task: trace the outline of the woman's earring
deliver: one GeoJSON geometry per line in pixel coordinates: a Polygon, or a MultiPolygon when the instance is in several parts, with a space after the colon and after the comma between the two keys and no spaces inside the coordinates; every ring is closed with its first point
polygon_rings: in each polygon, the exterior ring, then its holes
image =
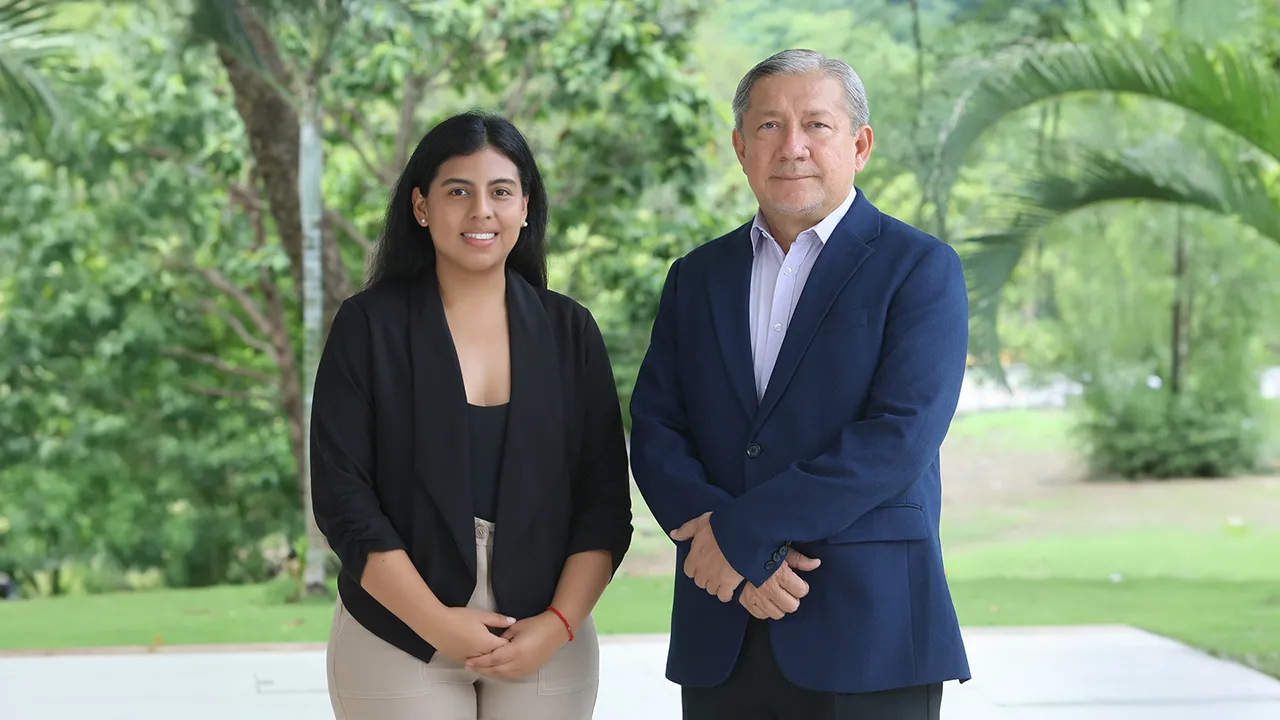
{"type": "Polygon", "coordinates": [[[420,222],[423,227],[427,227],[428,223],[427,219],[423,218],[419,220],[421,221],[420,222]]]}
{"type": "Polygon", "coordinates": [[[527,227],[528,225],[527,221],[525,221],[524,223],[523,221],[522,227],[527,227]]]}

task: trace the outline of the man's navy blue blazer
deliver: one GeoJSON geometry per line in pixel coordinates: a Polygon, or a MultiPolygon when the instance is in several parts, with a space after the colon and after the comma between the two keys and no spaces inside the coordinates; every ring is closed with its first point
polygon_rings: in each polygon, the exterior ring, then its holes
{"type": "MultiPolygon", "coordinates": [[[[632,399],[631,461],[636,482],[656,520],[668,532],[708,511],[717,542],[734,569],[757,587],[773,574],[790,548],[822,560],[820,567],[803,575],[811,589],[796,612],[769,624],[774,652],[784,675],[798,686],[820,691],[865,692],[969,678],[968,662],[944,571],[939,539],[940,494],[939,449],[955,412],[965,368],[968,342],[968,301],[960,259],[949,245],[877,210],[859,189],[856,200],[823,247],[802,292],[762,400],[757,403],[748,315],[752,252],[749,223],[686,254],[670,267],[632,399]]],[[[724,604],[682,574],[689,542],[678,543],[667,677],[680,685],[706,687],[724,682],[735,663],[750,614],[735,600],[724,604]]]]}

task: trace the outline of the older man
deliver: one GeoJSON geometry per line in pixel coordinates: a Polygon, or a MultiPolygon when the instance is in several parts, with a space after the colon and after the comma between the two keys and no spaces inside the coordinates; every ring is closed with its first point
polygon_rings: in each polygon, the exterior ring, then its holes
{"type": "Polygon", "coordinates": [[[939,449],[954,413],[965,367],[968,333],[967,291],[959,259],[950,246],[878,210],[854,185],[871,152],[873,138],[864,86],[848,64],[807,50],[788,50],[762,61],[742,79],[734,99],[734,148],[760,208],[753,220],[676,260],[669,272],[631,403],[634,477],[655,517],[677,542],[677,565],[667,677],[681,685],[685,719],[937,720],[943,681],[969,678],[967,658],[945,578],[939,541],[940,486],[939,449]]]}

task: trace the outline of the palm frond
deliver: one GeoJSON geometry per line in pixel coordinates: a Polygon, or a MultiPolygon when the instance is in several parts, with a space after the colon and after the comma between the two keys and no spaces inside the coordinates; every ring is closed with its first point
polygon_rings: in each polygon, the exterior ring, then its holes
{"type": "Polygon", "coordinates": [[[988,370],[1003,386],[1006,382],[998,354],[1001,346],[998,330],[998,315],[1003,291],[1026,252],[1033,229],[1027,226],[1002,233],[994,233],[971,238],[958,247],[963,263],[970,299],[970,352],[979,366],[988,370]]]}
{"type": "Polygon", "coordinates": [[[995,230],[963,241],[957,246],[964,260],[973,322],[972,353],[999,378],[997,317],[1003,291],[1030,244],[1041,230],[1066,215],[1103,204],[1130,201],[1151,201],[1195,207],[1234,218],[1280,245],[1280,196],[1267,185],[1264,166],[1255,159],[1230,157],[1205,151],[1167,137],[1156,143],[1122,152],[1087,150],[1073,155],[1067,162],[1035,172],[999,201],[993,216],[995,230]]]}
{"type": "Polygon", "coordinates": [[[1279,75],[1231,47],[1212,47],[1186,41],[1151,44],[1130,39],[1041,44],[1009,53],[984,74],[977,84],[958,101],[940,135],[932,186],[944,197],[969,152],[982,134],[1012,113],[1047,100],[1088,92],[1131,94],[1164,101],[1215,122],[1273,158],[1280,158],[1280,83],[1279,75]]]}
{"type": "Polygon", "coordinates": [[[34,0],[0,0],[0,120],[9,128],[26,133],[53,128],[61,121],[63,115],[57,92],[46,69],[48,60],[71,45],[69,37],[52,29],[51,20],[59,3],[34,0]]]}
{"type": "Polygon", "coordinates": [[[1237,219],[1280,245],[1280,197],[1268,185],[1264,164],[1257,158],[1232,156],[1198,147],[1174,138],[1163,138],[1158,142],[1120,152],[1095,150],[1085,151],[1064,167],[1044,173],[1025,185],[1020,200],[1023,204],[1055,217],[1106,202],[1144,200],[1192,206],[1237,219]]]}

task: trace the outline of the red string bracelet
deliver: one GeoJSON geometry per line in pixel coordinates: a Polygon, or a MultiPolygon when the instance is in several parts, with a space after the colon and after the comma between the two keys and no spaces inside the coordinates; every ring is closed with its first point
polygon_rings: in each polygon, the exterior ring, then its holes
{"type": "Polygon", "coordinates": [[[567,619],[558,610],[551,606],[548,606],[547,609],[556,615],[562,622],[568,634],[569,641],[572,642],[574,638],[574,633],[567,619]]]}

